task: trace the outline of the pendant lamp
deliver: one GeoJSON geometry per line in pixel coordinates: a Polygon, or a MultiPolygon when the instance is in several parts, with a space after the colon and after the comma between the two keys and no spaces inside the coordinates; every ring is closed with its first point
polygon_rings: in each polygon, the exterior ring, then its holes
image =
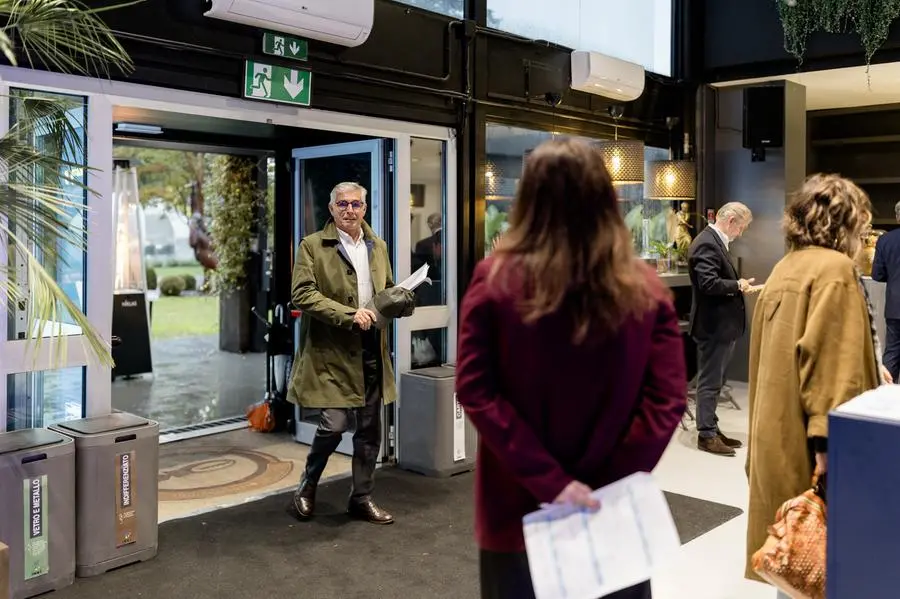
{"type": "Polygon", "coordinates": [[[615,136],[613,140],[605,140],[597,142],[597,146],[600,151],[613,183],[617,185],[638,184],[644,183],[644,143],[639,140],[618,140],[618,120],[621,116],[623,111],[621,106],[613,106],[609,110],[615,121],[615,136]]]}
{"type": "MultiPolygon", "coordinates": [[[[669,160],[653,161],[648,164],[645,196],[649,199],[668,201],[674,200],[691,201],[696,199],[696,165],[692,160],[675,159],[673,142],[670,138],[669,160]]],[[[670,132],[679,121],[677,117],[669,117],[666,122],[670,132]]]]}

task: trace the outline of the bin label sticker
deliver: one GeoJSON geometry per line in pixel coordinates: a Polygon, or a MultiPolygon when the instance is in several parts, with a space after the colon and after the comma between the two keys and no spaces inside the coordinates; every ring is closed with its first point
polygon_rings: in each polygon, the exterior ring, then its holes
{"type": "Polygon", "coordinates": [[[48,510],[47,499],[47,490],[48,484],[46,475],[33,478],[29,477],[23,480],[24,514],[24,580],[30,580],[48,574],[50,569],[49,564],[49,535],[47,515],[48,510]]]}
{"type": "Polygon", "coordinates": [[[466,424],[465,415],[462,407],[457,398],[457,394],[455,392],[453,398],[453,408],[454,412],[453,417],[453,459],[455,463],[466,459],[466,449],[465,428],[466,424]]]}
{"type": "Polygon", "coordinates": [[[118,548],[135,543],[137,539],[137,524],[135,502],[135,479],[133,467],[135,451],[116,454],[117,483],[116,488],[116,547],[118,548]]]}

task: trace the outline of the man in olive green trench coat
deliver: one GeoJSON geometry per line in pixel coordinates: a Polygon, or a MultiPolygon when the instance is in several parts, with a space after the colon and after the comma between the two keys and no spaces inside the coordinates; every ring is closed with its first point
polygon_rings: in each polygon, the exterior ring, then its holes
{"type": "MultiPolygon", "coordinates": [[[[382,439],[381,422],[382,405],[395,401],[397,393],[385,332],[374,327],[375,314],[366,307],[376,294],[394,285],[387,246],[364,221],[366,206],[366,189],[355,183],[340,183],[331,192],[329,208],[332,217],[322,231],[309,235],[301,241],[295,261],[292,285],[292,302],[302,313],[298,356],[293,365],[288,397],[290,401],[303,407],[321,409],[321,416],[300,484],[288,509],[299,519],[309,519],[314,512],[316,487],[330,456],[336,450],[353,417],[356,424],[353,439],[352,480],[353,487],[348,508],[349,515],[378,524],[391,524],[393,517],[373,502],[374,473],[382,439]]],[[[411,291],[406,298],[411,312],[415,299],[411,291]]]]}

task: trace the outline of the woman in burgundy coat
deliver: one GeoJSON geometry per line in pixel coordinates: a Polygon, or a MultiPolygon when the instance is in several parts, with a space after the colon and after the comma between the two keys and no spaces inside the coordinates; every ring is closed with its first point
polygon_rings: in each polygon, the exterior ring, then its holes
{"type": "MultiPolygon", "coordinates": [[[[456,376],[457,397],[480,435],[476,475],[476,536],[480,551],[482,598],[527,599],[534,597],[524,544],[522,517],[550,501],[596,507],[589,492],[639,471],[653,470],[685,411],[687,386],[682,340],[669,291],[650,268],[634,256],[630,234],[620,214],[613,185],[598,150],[578,141],[556,141],[543,144],[529,156],[507,230],[491,256],[478,264],[462,305],[456,376]]],[[[617,599],[649,599],[650,581],[612,595],[617,599]]]]}

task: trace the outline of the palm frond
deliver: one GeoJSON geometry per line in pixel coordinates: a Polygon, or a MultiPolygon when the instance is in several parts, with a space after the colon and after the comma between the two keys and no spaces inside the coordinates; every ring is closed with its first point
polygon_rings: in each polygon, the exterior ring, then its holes
{"type": "MultiPolygon", "coordinates": [[[[25,338],[39,347],[47,334],[58,344],[56,358],[62,362],[68,341],[61,339],[63,322],[68,320],[78,326],[89,348],[88,356],[98,357],[104,365],[113,365],[109,348],[81,310],[54,280],[58,265],[66,263],[69,247],[80,253],[86,249],[85,194],[94,194],[86,185],[88,169],[82,149],[86,144],[84,107],[59,96],[18,90],[11,95],[10,129],[0,140],[0,238],[8,245],[10,262],[0,265],[0,289],[15,308],[27,312],[28,331],[25,338]],[[21,273],[13,264],[24,264],[26,272],[21,273]]],[[[66,73],[109,76],[113,69],[129,72],[134,63],[100,16],[103,12],[136,4],[139,0],[93,9],[79,0],[0,0],[0,52],[12,65],[18,66],[20,56],[31,66],[41,66],[66,73]]]]}
{"type": "MultiPolygon", "coordinates": [[[[43,343],[48,340],[53,344],[54,354],[53,364],[65,364],[68,339],[64,334],[63,325],[68,316],[79,329],[87,346],[86,356],[90,362],[96,356],[103,366],[113,366],[109,345],[96,332],[87,318],[75,303],[65,293],[29,248],[29,244],[18,236],[4,223],[0,220],[0,234],[5,235],[9,241],[10,253],[24,259],[27,265],[28,287],[26,294],[15,282],[15,277],[5,277],[0,284],[0,291],[4,292],[11,301],[26,310],[26,322],[30,325],[24,341],[35,350],[32,355],[35,361],[43,343]]],[[[12,274],[12,269],[6,268],[6,275],[12,274]]]]}
{"type": "Polygon", "coordinates": [[[112,66],[126,73],[133,69],[133,63],[127,53],[99,15],[103,12],[136,4],[141,0],[98,8],[90,8],[78,0],[0,0],[0,16],[6,17],[6,25],[1,29],[0,50],[13,65],[17,65],[16,54],[21,51],[30,66],[41,63],[52,69],[67,73],[109,75],[112,66]]]}
{"type": "Polygon", "coordinates": [[[8,133],[0,138],[0,166],[7,182],[0,186],[0,212],[5,218],[0,230],[9,241],[10,257],[24,262],[27,267],[24,274],[6,265],[0,273],[5,275],[0,286],[14,306],[25,310],[29,329],[25,339],[38,349],[48,336],[55,345],[55,359],[64,361],[67,342],[62,339],[62,323],[69,319],[79,328],[90,349],[89,356],[98,357],[103,364],[112,364],[109,348],[81,310],[53,279],[60,265],[69,266],[65,250],[83,252],[86,248],[85,227],[72,225],[73,221],[83,223],[86,211],[85,193],[93,193],[86,184],[87,169],[82,156],[77,160],[75,149],[84,144],[84,132],[78,118],[73,118],[74,104],[65,98],[35,96],[28,91],[11,97],[13,123],[8,133]],[[21,273],[28,278],[20,281],[21,273]]]}

